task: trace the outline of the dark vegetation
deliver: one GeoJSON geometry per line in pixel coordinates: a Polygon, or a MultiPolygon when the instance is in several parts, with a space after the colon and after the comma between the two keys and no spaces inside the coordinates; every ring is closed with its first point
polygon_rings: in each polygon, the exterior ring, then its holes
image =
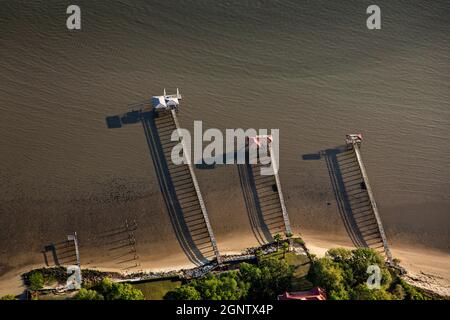
{"type": "Polygon", "coordinates": [[[141,290],[134,288],[131,284],[125,283],[119,283],[111,281],[109,278],[104,278],[104,279],[90,287],[80,289],[74,298],[78,300],[143,300],[144,296],[141,290]]]}
{"type": "MultiPolygon", "coordinates": [[[[99,272],[94,270],[82,270],[83,278],[83,288],[68,298],[82,300],[132,300],[153,299],[200,300],[239,300],[274,299],[285,291],[304,291],[319,286],[325,289],[329,300],[424,300],[440,298],[406,283],[400,276],[400,269],[386,265],[383,258],[372,249],[362,248],[351,250],[339,248],[329,250],[324,258],[318,258],[313,255],[305,255],[289,252],[287,242],[275,238],[278,250],[272,253],[263,255],[261,249],[256,252],[257,258],[255,263],[241,263],[224,269],[228,271],[210,273],[203,277],[188,281],[176,279],[160,279],[133,284],[113,282],[110,278],[119,278],[120,274],[99,272]],[[368,288],[367,281],[370,275],[367,271],[372,264],[379,267],[381,279],[379,288],[368,288]]],[[[55,284],[64,284],[67,278],[67,270],[61,267],[32,270],[22,276],[30,290],[37,290],[47,287],[55,287],[55,284]]],[[[292,239],[295,244],[304,245],[300,240],[292,239]]],[[[6,296],[0,299],[14,299],[14,296],[6,296]]]]}
{"type": "Polygon", "coordinates": [[[242,263],[239,269],[218,274],[210,274],[202,278],[190,281],[178,288],[167,293],[164,299],[191,300],[219,300],[274,299],[285,291],[300,291],[310,289],[314,286],[320,286],[326,290],[328,299],[339,300],[425,300],[433,298],[430,294],[408,284],[401,278],[399,269],[387,266],[381,256],[372,249],[364,248],[349,250],[339,248],[329,250],[325,257],[319,259],[314,257],[309,261],[305,256],[286,251],[286,246],[279,244],[279,250],[269,255],[259,256],[257,264],[242,263]],[[371,274],[367,272],[370,265],[378,266],[380,271],[380,288],[369,288],[367,281],[371,274]]]}
{"type": "MultiPolygon", "coordinates": [[[[32,290],[37,290],[41,289],[45,286],[51,286],[57,284],[65,284],[67,280],[67,269],[64,267],[58,266],[60,267],[46,268],[42,268],[33,270],[22,275],[25,284],[32,290]]],[[[109,272],[103,272],[95,270],[89,269],[81,269],[83,281],[87,286],[88,285],[101,281],[104,277],[115,278],[121,278],[121,275],[119,273],[109,272]]]]}
{"type": "Polygon", "coordinates": [[[278,293],[286,290],[290,287],[293,271],[286,261],[275,258],[268,258],[255,265],[247,263],[242,263],[238,271],[230,271],[217,274],[210,274],[202,278],[194,280],[166,294],[165,299],[182,300],[232,300],[255,299],[274,299],[278,293]]]}
{"type": "Polygon", "coordinates": [[[349,250],[338,248],[329,250],[325,257],[318,259],[314,258],[308,277],[315,285],[320,286],[327,291],[328,299],[339,300],[427,300],[432,298],[430,295],[408,284],[399,277],[400,273],[398,269],[392,267],[388,267],[381,256],[372,249],[364,248],[360,248],[353,250],[349,250]],[[366,283],[369,276],[367,270],[370,265],[376,265],[380,268],[381,276],[380,289],[370,289],[366,283]]]}

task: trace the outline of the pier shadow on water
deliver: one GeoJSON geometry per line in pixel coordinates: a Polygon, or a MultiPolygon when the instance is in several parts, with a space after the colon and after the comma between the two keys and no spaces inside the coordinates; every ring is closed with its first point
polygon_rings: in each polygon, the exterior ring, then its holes
{"type": "Polygon", "coordinates": [[[77,263],[75,247],[73,241],[64,241],[57,243],[52,243],[44,246],[42,252],[45,264],[48,267],[58,266],[65,265],[73,265],[77,263]]]}
{"type": "MultiPolygon", "coordinates": [[[[155,121],[158,117],[158,114],[152,110],[148,111],[131,111],[122,116],[107,117],[106,120],[107,127],[111,129],[119,128],[125,125],[141,123],[143,128],[152,161],[155,169],[160,190],[176,237],[182,249],[189,260],[196,265],[202,265],[208,262],[204,251],[198,248],[190,231],[176,192],[169,168],[169,165],[164,154],[164,149],[168,147],[163,144],[155,121]]],[[[137,103],[134,107],[138,106],[137,103]]]]}
{"type": "Polygon", "coordinates": [[[252,170],[250,164],[246,163],[247,164],[239,164],[237,165],[241,187],[243,193],[244,201],[246,209],[254,236],[261,245],[273,242],[274,240],[268,227],[265,221],[257,191],[252,170]]]}
{"type": "Polygon", "coordinates": [[[126,219],[123,224],[103,231],[99,233],[96,239],[96,245],[103,248],[104,252],[109,256],[110,260],[116,264],[118,268],[124,271],[128,271],[136,268],[140,266],[139,257],[137,250],[137,244],[135,236],[135,232],[138,228],[138,222],[134,219],[126,219]]]}
{"type": "Polygon", "coordinates": [[[302,155],[302,160],[311,161],[324,160],[328,171],[335,199],[342,221],[351,240],[356,247],[367,247],[367,243],[365,241],[361,232],[358,227],[350,202],[348,191],[345,185],[350,182],[344,180],[343,171],[343,166],[338,159],[338,155],[348,151],[348,149],[346,145],[336,147],[318,151],[317,153],[302,155]]]}
{"type": "MultiPolygon", "coordinates": [[[[274,240],[267,224],[264,218],[260,200],[256,188],[255,180],[252,169],[249,163],[248,154],[246,151],[246,159],[245,164],[234,164],[237,168],[246,211],[248,216],[252,231],[257,241],[261,245],[273,242],[274,240]]],[[[204,159],[202,164],[196,164],[196,168],[200,170],[211,170],[225,164],[230,156],[234,159],[234,163],[237,163],[238,156],[238,152],[235,151],[231,153],[224,153],[219,156],[222,160],[220,164],[214,163],[215,159],[210,158],[204,159]]]]}

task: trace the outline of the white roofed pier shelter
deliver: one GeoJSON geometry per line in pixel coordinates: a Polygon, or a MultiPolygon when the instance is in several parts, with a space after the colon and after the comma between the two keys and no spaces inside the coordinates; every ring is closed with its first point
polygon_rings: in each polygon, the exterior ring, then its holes
{"type": "Polygon", "coordinates": [[[152,101],[152,105],[156,112],[157,111],[166,110],[177,109],[179,105],[179,100],[183,99],[182,98],[181,94],[179,92],[178,87],[177,90],[176,94],[168,95],[166,94],[166,90],[164,90],[164,94],[160,96],[153,96],[151,100],[152,101]]]}

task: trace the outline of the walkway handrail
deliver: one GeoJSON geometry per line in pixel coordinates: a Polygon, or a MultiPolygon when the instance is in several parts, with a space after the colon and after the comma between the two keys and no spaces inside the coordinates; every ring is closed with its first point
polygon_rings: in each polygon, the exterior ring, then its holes
{"type": "Polygon", "coordinates": [[[353,142],[352,144],[361,172],[362,176],[370,201],[375,217],[378,227],[383,244],[384,249],[388,261],[391,265],[393,262],[392,255],[388,246],[387,240],[381,220],[371,187],[369,183],[368,176],[365,169],[362,159],[358,144],[357,142],[353,142]]]}
{"type": "Polygon", "coordinates": [[[285,204],[284,197],[282,192],[280,179],[278,174],[278,170],[279,168],[275,158],[273,154],[272,149],[271,142],[267,144],[269,144],[269,150],[271,159],[272,167],[274,171],[274,174],[280,202],[283,216],[284,223],[285,227],[286,235],[287,236],[292,234],[290,223],[287,211],[285,204]]]}

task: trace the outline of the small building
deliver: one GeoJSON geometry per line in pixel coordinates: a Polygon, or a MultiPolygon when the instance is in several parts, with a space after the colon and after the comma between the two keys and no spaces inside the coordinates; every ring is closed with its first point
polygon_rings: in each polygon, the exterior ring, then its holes
{"type": "Polygon", "coordinates": [[[281,295],[280,295],[276,298],[279,300],[327,300],[327,298],[325,290],[319,287],[316,287],[308,291],[294,292],[286,292],[281,295]]]}
{"type": "Polygon", "coordinates": [[[354,143],[355,145],[356,143],[359,147],[360,146],[363,139],[362,136],[362,134],[358,133],[360,134],[347,134],[346,137],[346,142],[347,146],[352,147],[354,143]]]}
{"type": "Polygon", "coordinates": [[[179,105],[179,100],[182,99],[182,98],[179,92],[178,87],[177,90],[176,94],[171,95],[167,95],[165,88],[164,90],[164,94],[161,96],[153,96],[151,100],[153,108],[158,111],[163,110],[177,109],[179,105]]]}

